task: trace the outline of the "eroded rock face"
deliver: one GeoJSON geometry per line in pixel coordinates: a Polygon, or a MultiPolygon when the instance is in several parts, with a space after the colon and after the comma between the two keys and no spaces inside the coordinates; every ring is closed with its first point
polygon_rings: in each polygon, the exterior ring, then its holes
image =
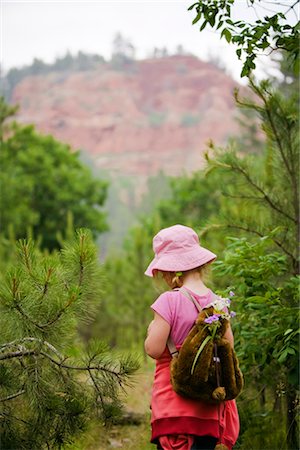
{"type": "Polygon", "coordinates": [[[50,133],[58,139],[69,144],[75,149],[79,149],[87,153],[97,167],[108,171],[114,176],[136,176],[144,180],[162,170],[168,175],[178,175],[184,171],[189,173],[200,168],[203,164],[202,156],[208,140],[212,139],[218,144],[224,143],[228,137],[237,131],[237,125],[234,119],[236,112],[233,96],[233,90],[237,83],[213,65],[203,62],[192,56],[171,56],[171,57],[132,62],[121,70],[117,70],[107,63],[92,71],[74,72],[54,72],[41,76],[33,76],[23,79],[16,87],[13,94],[12,102],[20,105],[18,120],[27,123],[35,123],[38,130],[45,133],[50,133]]]}

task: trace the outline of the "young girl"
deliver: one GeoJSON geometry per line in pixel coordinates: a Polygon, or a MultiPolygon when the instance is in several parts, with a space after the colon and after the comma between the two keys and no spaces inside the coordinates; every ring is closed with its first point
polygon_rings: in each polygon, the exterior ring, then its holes
{"type": "MultiPolygon", "coordinates": [[[[208,404],[198,400],[187,399],[176,394],[172,388],[170,381],[170,368],[171,356],[166,344],[170,334],[177,348],[179,348],[195,322],[198,312],[194,304],[179,290],[169,290],[160,295],[151,307],[154,312],[154,319],[148,327],[148,333],[145,343],[145,349],[148,355],[156,360],[156,369],[152,391],[151,408],[151,425],[152,429],[151,442],[156,444],[158,449],[169,450],[189,450],[204,449],[208,450],[218,448],[231,450],[237,439],[239,431],[239,421],[237,408],[234,400],[223,402],[220,406],[208,404]]],[[[151,277],[161,274],[170,288],[184,287],[204,309],[213,300],[213,292],[203,283],[203,273],[206,266],[215,260],[216,255],[205,248],[200,246],[198,236],[191,228],[180,225],[175,225],[160,231],[153,239],[153,248],[155,257],[146,270],[145,274],[151,277]]],[[[229,326],[225,336],[233,347],[234,343],[232,331],[229,326]]]]}

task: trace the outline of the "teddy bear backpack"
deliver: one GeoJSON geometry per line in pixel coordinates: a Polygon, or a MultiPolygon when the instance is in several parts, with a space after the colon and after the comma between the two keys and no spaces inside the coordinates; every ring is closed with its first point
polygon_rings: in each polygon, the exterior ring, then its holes
{"type": "Polygon", "coordinates": [[[227,307],[222,311],[222,300],[227,301],[229,306],[229,300],[217,296],[209,307],[202,309],[199,304],[188,291],[180,287],[180,292],[193,302],[199,313],[195,323],[178,352],[170,335],[167,344],[172,357],[170,370],[171,374],[171,383],[175,392],[183,397],[201,400],[213,404],[219,404],[224,401],[235,399],[240,393],[243,387],[243,376],[240,369],[237,357],[229,342],[224,336],[229,323],[230,316],[227,307]]]}

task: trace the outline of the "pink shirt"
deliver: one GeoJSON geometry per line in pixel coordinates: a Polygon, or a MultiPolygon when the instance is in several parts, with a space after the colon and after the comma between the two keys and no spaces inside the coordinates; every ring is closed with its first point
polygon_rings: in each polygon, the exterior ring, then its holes
{"type": "MultiPolygon", "coordinates": [[[[160,295],[157,299],[151,306],[152,309],[166,320],[171,327],[171,336],[176,346],[177,345],[181,345],[192,327],[198,315],[198,312],[193,302],[179,291],[167,291],[160,295]]],[[[201,296],[190,291],[189,291],[202,308],[204,308],[213,301],[213,293],[210,289],[207,294],[201,296]]]]}

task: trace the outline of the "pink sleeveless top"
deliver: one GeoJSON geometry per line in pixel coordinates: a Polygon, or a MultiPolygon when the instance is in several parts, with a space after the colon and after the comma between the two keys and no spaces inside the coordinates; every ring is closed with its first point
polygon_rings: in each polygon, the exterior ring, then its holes
{"type": "MultiPolygon", "coordinates": [[[[151,442],[156,442],[160,436],[186,434],[198,436],[211,436],[217,438],[231,450],[237,439],[239,432],[239,419],[236,404],[234,400],[224,402],[218,406],[209,404],[196,400],[186,399],[176,394],[172,388],[170,381],[170,367],[171,357],[167,347],[163,354],[156,362],[156,368],[152,390],[151,409],[151,425],[152,431],[151,442]]],[[[171,335],[177,347],[179,348],[195,321],[198,313],[194,304],[179,291],[169,291],[161,295],[153,304],[151,308],[165,319],[171,325],[171,335]]],[[[206,296],[193,295],[203,308],[212,300],[213,294],[210,290],[206,296]]]]}

